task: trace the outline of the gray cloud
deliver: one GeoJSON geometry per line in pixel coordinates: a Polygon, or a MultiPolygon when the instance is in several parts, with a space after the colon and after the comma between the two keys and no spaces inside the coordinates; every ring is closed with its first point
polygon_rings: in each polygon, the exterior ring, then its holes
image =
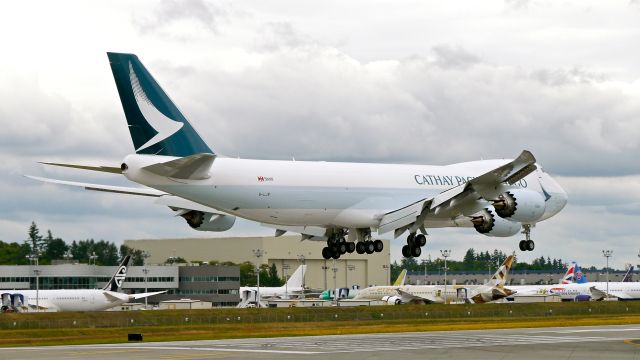
{"type": "Polygon", "coordinates": [[[134,19],[134,25],[144,34],[160,30],[164,30],[177,23],[181,22],[198,24],[212,33],[219,33],[219,20],[226,15],[225,10],[211,2],[200,0],[189,0],[185,1],[167,0],[161,0],[155,10],[152,14],[137,15],[134,19]]]}

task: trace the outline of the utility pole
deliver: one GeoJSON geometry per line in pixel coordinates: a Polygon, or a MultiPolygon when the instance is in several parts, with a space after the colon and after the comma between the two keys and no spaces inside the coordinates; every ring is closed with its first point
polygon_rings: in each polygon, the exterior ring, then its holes
{"type": "Polygon", "coordinates": [[[257,290],[256,299],[257,305],[256,303],[256,308],[259,308],[261,303],[260,292],[260,270],[261,260],[262,256],[267,252],[262,249],[255,249],[254,248],[253,253],[257,260],[257,268],[256,266],[257,272],[257,290]]]}
{"type": "Polygon", "coordinates": [[[448,250],[440,250],[442,257],[443,255],[444,261],[444,293],[445,291],[444,298],[444,302],[446,305],[447,301],[447,258],[451,256],[451,251],[450,249],[448,250]]]}
{"type": "MultiPolygon", "coordinates": [[[[143,271],[144,275],[145,293],[149,292],[148,291],[148,277],[149,269],[147,268],[146,261],[151,255],[148,251],[143,251],[141,255],[141,256],[143,260],[143,271]]],[[[145,296],[145,309],[148,309],[148,298],[149,297],[145,296]]]]}
{"type": "Polygon", "coordinates": [[[602,250],[603,255],[606,259],[606,278],[607,284],[606,289],[607,295],[606,293],[607,300],[609,297],[609,259],[612,255],[613,251],[611,250],[602,250]]]}

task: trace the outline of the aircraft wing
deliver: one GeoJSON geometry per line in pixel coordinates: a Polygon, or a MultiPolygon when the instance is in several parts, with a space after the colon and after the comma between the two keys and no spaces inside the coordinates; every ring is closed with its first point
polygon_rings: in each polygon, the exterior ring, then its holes
{"type": "Polygon", "coordinates": [[[604,299],[608,297],[612,297],[625,300],[629,299],[633,298],[626,293],[627,292],[615,291],[609,291],[608,296],[607,295],[606,289],[602,290],[595,287],[597,286],[593,286],[589,288],[589,289],[591,293],[594,300],[600,300],[604,299]]]}
{"type": "Polygon", "coordinates": [[[435,298],[427,296],[422,296],[411,294],[398,288],[396,290],[401,299],[402,303],[425,303],[423,302],[429,303],[433,303],[437,301],[435,298]]]}
{"type": "Polygon", "coordinates": [[[152,296],[162,294],[167,292],[166,289],[165,291],[151,292],[146,293],[130,294],[129,296],[129,300],[136,300],[141,299],[152,296]]]}
{"type": "Polygon", "coordinates": [[[396,238],[409,229],[416,232],[419,228],[424,232],[423,224],[426,217],[429,213],[437,214],[441,212],[456,213],[458,208],[461,208],[468,199],[475,201],[479,198],[494,199],[500,193],[496,191],[502,183],[513,184],[525,177],[536,169],[536,160],[531,152],[524,150],[517,158],[474,178],[463,184],[450,188],[431,198],[425,198],[394,211],[384,214],[381,218],[377,233],[382,234],[394,230],[396,238]]]}

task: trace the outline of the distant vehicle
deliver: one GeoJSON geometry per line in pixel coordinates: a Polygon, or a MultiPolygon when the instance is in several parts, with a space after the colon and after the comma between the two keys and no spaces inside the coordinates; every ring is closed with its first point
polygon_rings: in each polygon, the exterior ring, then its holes
{"type": "Polygon", "coordinates": [[[484,303],[498,300],[514,294],[511,288],[504,288],[507,279],[508,273],[512,266],[514,257],[509,255],[487,284],[481,285],[441,285],[415,285],[393,286],[376,286],[365,288],[360,290],[354,300],[380,300],[385,301],[390,304],[425,303],[445,303],[445,297],[447,302],[454,302],[462,301],[468,303],[484,303]]]}
{"type": "Polygon", "coordinates": [[[277,287],[265,287],[261,286],[258,290],[258,287],[240,287],[240,301],[237,307],[255,307],[256,304],[264,299],[272,299],[276,298],[285,299],[293,296],[297,297],[303,294],[305,290],[303,286],[304,275],[307,265],[300,265],[283,286],[277,287]]]}
{"type": "MultiPolygon", "coordinates": [[[[522,232],[526,237],[518,243],[521,251],[533,251],[535,245],[529,234],[534,225],[559,213],[567,202],[567,194],[557,182],[542,169],[531,152],[524,150],[513,160],[498,159],[457,163],[444,166],[303,161],[250,160],[222,156],[209,147],[135,55],[122,53],[107,53],[135,150],[134,154],[127,155],[119,166],[79,165],[48,162],[44,164],[123,175],[144,188],[112,186],[32,177],[37,180],[81,187],[91,190],[155,197],[156,203],[167,206],[186,220],[189,226],[199,231],[226,231],[234,225],[237,216],[275,228],[277,237],[288,231],[302,234],[304,239],[327,242],[321,256],[336,259],[347,253],[370,254],[383,251],[383,241],[373,239],[373,232],[380,234],[392,232],[395,238],[408,233],[402,252],[403,257],[419,257],[426,242],[427,228],[471,227],[485,236],[510,237],[522,232]]],[[[493,141],[500,142],[501,132],[497,129],[493,141]]],[[[481,157],[482,150],[478,148],[474,157],[481,157]]],[[[381,126],[394,126],[389,122],[381,126]]]]}
{"type": "Polygon", "coordinates": [[[70,289],[48,290],[1,290],[2,311],[56,311],[60,312],[67,311],[100,311],[121,305],[125,303],[166,292],[167,291],[133,294],[126,294],[118,292],[125,280],[130,256],[126,256],[108,283],[101,289],[70,289]]]}

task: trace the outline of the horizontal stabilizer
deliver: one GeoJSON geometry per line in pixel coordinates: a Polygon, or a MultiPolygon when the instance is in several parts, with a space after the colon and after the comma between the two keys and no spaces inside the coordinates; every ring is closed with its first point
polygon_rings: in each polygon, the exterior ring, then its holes
{"type": "Polygon", "coordinates": [[[56,184],[79,187],[89,190],[135,195],[144,196],[159,197],[163,195],[167,195],[166,193],[150,188],[146,188],[126,187],[105,185],[88,183],[84,183],[68,181],[25,175],[25,177],[39,181],[56,184]]]}
{"type": "Polygon", "coordinates": [[[152,296],[162,294],[167,292],[167,290],[163,291],[153,292],[144,293],[132,294],[129,295],[130,300],[136,300],[141,299],[152,296]]]}
{"type": "Polygon", "coordinates": [[[92,166],[72,164],[59,163],[47,162],[39,162],[42,164],[55,166],[72,168],[86,170],[102,172],[118,174],[122,174],[122,171],[120,167],[96,166],[92,166]]]}
{"type": "Polygon", "coordinates": [[[216,157],[214,154],[203,153],[189,156],[162,163],[155,164],[144,167],[143,169],[157,175],[178,179],[191,180],[202,180],[210,178],[209,171],[216,157]]]}

